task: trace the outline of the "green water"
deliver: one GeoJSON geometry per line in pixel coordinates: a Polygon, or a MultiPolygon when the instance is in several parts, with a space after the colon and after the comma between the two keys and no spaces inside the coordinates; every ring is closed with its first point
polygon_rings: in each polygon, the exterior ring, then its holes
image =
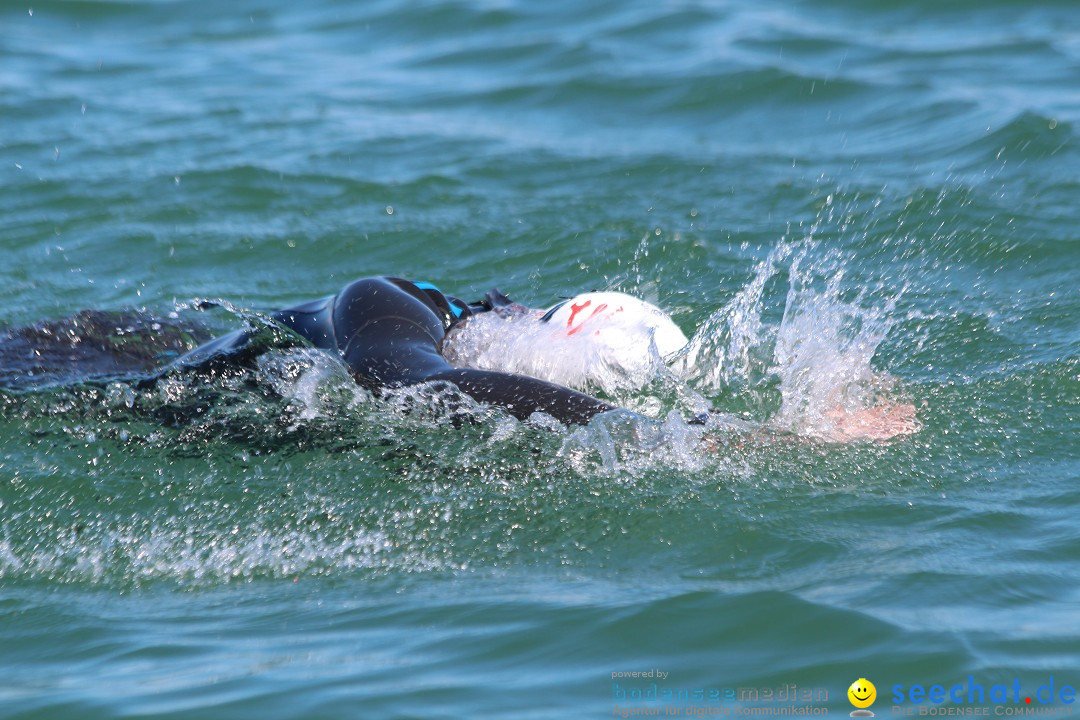
{"type": "Polygon", "coordinates": [[[846,717],[848,686],[859,677],[877,684],[876,711],[973,708],[965,702],[912,703],[910,686],[1022,683],[1021,698],[981,709],[1071,708],[1059,691],[1080,685],[1080,367],[1080,145],[1080,10],[1071,3],[848,2],[678,3],[318,2],[312,3],[51,2],[0,7],[0,326],[14,327],[84,311],[135,308],[220,333],[257,313],[332,293],[354,278],[385,273],[426,280],[469,300],[494,286],[536,308],[588,289],[619,289],[661,305],[693,340],[694,361],[640,391],[611,398],[652,418],[604,417],[573,431],[477,408],[474,422],[454,423],[430,394],[374,399],[329,360],[299,349],[271,351],[255,370],[212,381],[172,381],[153,389],[65,384],[0,393],[0,717],[611,718],[618,709],[740,714],[806,705],[846,717]],[[829,444],[814,435],[829,391],[864,392],[870,375],[892,377],[885,396],[916,405],[921,431],[884,443],[829,444]],[[620,694],[668,689],[822,689],[828,697],[808,704],[754,699],[669,702],[620,694]],[[681,422],[704,403],[723,413],[707,431],[681,422]],[[667,679],[613,678],[613,673],[653,670],[667,679]],[[1054,703],[1036,693],[1053,678],[1054,703]]]}

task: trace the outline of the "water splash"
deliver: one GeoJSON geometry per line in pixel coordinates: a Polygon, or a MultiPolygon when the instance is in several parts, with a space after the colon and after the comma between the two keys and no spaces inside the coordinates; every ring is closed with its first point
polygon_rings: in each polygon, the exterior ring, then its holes
{"type": "Polygon", "coordinates": [[[258,357],[258,371],[263,381],[295,407],[293,429],[298,428],[301,423],[334,414],[342,408],[357,406],[370,401],[370,394],[355,382],[344,365],[325,352],[312,348],[299,348],[286,351],[273,351],[258,357]]]}
{"type": "Polygon", "coordinates": [[[688,384],[702,392],[727,399],[732,410],[740,409],[774,428],[823,439],[842,440],[856,427],[849,422],[852,415],[899,406],[889,394],[898,387],[894,378],[873,366],[877,350],[892,328],[899,292],[880,300],[884,288],[852,288],[845,281],[847,259],[838,251],[823,251],[813,239],[795,243],[783,242],[756,266],[749,282],[726,304],[709,317],[674,364],[688,384]]]}
{"type": "MultiPolygon", "coordinates": [[[[122,580],[135,585],[154,580],[173,580],[191,584],[320,573],[329,570],[377,569],[393,562],[401,566],[401,558],[391,558],[392,543],[383,532],[358,529],[339,537],[306,528],[285,529],[247,524],[220,527],[212,525],[209,518],[199,517],[202,526],[176,527],[178,522],[167,520],[162,524],[103,524],[78,532],[50,527],[39,534],[46,542],[13,544],[8,537],[0,538],[0,578],[26,576],[65,582],[97,582],[122,580]]],[[[414,570],[430,569],[434,564],[416,556],[414,570]]]]}
{"type": "Polygon", "coordinates": [[[610,477],[629,484],[658,469],[675,470],[691,476],[704,470],[731,465],[732,457],[718,451],[733,438],[749,436],[761,429],[729,415],[713,414],[704,426],[689,424],[678,411],[671,411],[661,419],[646,418],[627,412],[618,411],[599,416],[586,426],[576,428],[566,436],[557,454],[581,475],[610,477]]]}
{"type": "Polygon", "coordinates": [[[884,308],[862,304],[862,290],[851,301],[845,300],[843,267],[833,268],[812,261],[805,255],[797,255],[792,262],[789,287],[782,321],[777,331],[774,354],[782,405],[771,421],[774,425],[797,433],[829,439],[836,436],[845,416],[871,409],[881,403],[883,393],[895,385],[891,376],[875,371],[871,361],[892,325],[891,314],[896,305],[893,298],[884,308]],[[823,283],[823,290],[815,289],[823,283]]]}
{"type": "Polygon", "coordinates": [[[769,371],[770,347],[775,340],[775,329],[763,321],[766,310],[765,290],[768,282],[782,271],[782,265],[791,252],[791,246],[783,243],[755,267],[752,278],[729,302],[712,313],[691,338],[690,342],[676,360],[675,365],[686,379],[704,391],[719,390],[736,383],[758,384],[769,371]]]}

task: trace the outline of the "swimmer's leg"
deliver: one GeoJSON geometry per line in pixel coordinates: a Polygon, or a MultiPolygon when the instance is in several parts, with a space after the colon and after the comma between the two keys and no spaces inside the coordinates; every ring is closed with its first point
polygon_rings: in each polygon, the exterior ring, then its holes
{"type": "Polygon", "coordinates": [[[178,320],[161,318],[143,311],[130,310],[112,311],[85,310],[69,317],[39,322],[29,326],[0,330],[0,386],[16,389],[26,389],[48,385],[126,380],[143,376],[184,353],[210,336],[205,328],[178,320]]]}
{"type": "Polygon", "coordinates": [[[136,386],[141,388],[152,387],[165,376],[181,372],[209,372],[227,367],[250,366],[256,354],[253,350],[251,340],[254,333],[250,330],[238,330],[205,343],[176,359],[152,375],[141,379],[136,386]]]}
{"type": "Polygon", "coordinates": [[[305,339],[288,329],[269,322],[266,326],[238,330],[210,341],[181,356],[150,377],[139,382],[139,387],[152,386],[165,376],[179,372],[212,373],[239,368],[254,368],[258,357],[269,350],[307,344],[305,339]]]}
{"type": "Polygon", "coordinates": [[[203,344],[173,361],[165,370],[167,371],[205,369],[222,364],[243,364],[252,357],[252,345],[251,341],[254,334],[251,330],[238,330],[203,344]]]}

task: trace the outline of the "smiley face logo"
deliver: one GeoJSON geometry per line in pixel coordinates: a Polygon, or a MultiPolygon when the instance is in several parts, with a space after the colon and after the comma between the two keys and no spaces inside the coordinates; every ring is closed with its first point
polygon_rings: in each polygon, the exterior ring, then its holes
{"type": "MultiPolygon", "coordinates": [[[[876,698],[876,688],[872,683],[864,678],[861,678],[852,683],[848,690],[848,697],[853,706],[861,709],[866,708],[873,704],[876,698]]],[[[872,716],[872,713],[865,713],[866,714],[872,716]]]]}

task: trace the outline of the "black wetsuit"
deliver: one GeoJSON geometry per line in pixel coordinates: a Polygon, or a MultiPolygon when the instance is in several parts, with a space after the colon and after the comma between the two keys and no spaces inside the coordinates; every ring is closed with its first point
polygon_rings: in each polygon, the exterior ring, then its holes
{"type": "MultiPolygon", "coordinates": [[[[336,295],[272,313],[274,321],[292,330],[317,347],[338,354],[360,384],[375,390],[442,380],[451,383],[476,400],[504,408],[522,420],[539,411],[550,415],[565,423],[583,424],[599,413],[614,409],[612,405],[562,386],[526,376],[483,370],[453,367],[439,354],[447,330],[475,313],[488,311],[511,302],[497,291],[490,291],[484,300],[470,305],[444,294],[432,285],[387,276],[355,280],[336,295]]],[[[171,367],[200,367],[250,351],[251,332],[240,331],[205,344],[178,359],[171,367]]]]}

